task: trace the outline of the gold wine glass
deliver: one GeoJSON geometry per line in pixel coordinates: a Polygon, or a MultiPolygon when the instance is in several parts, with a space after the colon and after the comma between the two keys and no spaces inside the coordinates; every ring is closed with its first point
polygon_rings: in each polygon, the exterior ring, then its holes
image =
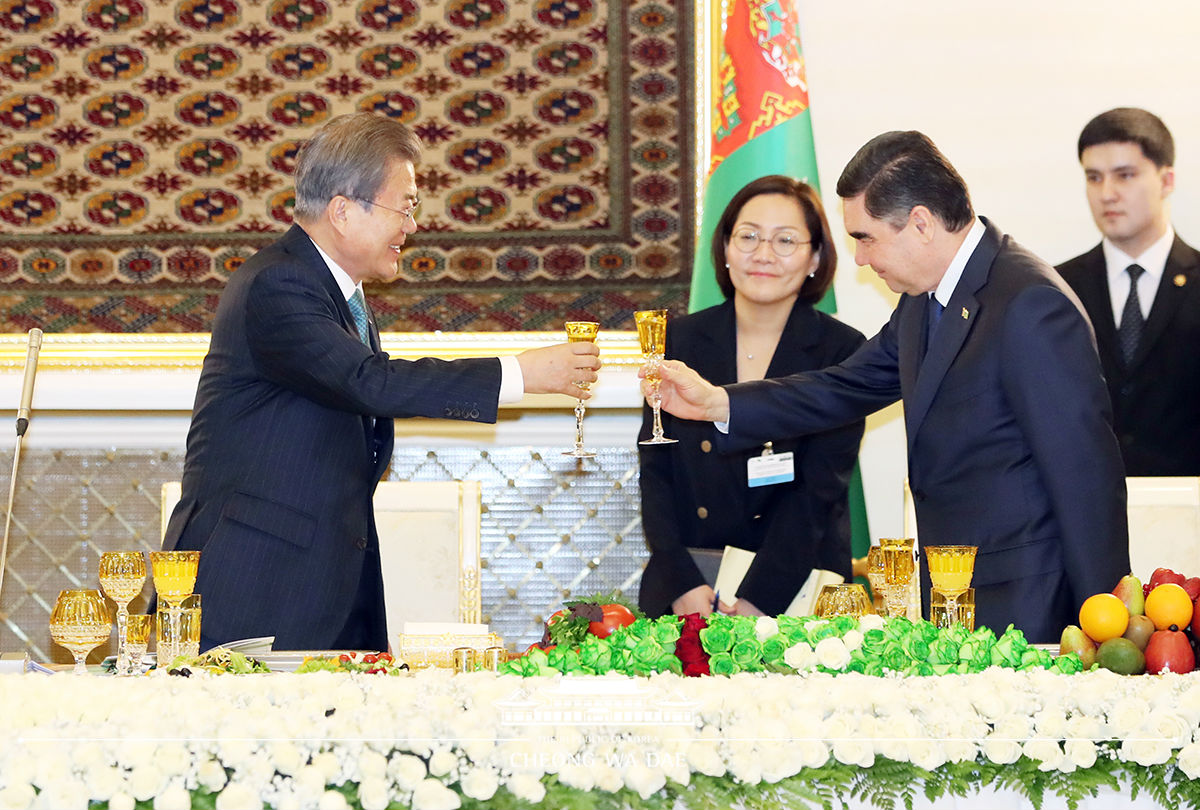
{"type": "Polygon", "coordinates": [[[669,444],[678,441],[664,436],[661,419],[661,397],[659,391],[661,381],[660,372],[661,364],[664,358],[667,309],[637,311],[634,313],[639,339],[641,351],[646,362],[646,379],[651,383],[652,391],[650,402],[653,412],[653,432],[651,438],[640,441],[640,445],[669,444]]]}
{"type": "Polygon", "coordinates": [[[146,578],[147,571],[144,555],[139,551],[112,551],[102,553],[100,560],[99,580],[105,594],[117,604],[116,616],[118,639],[116,674],[121,675],[128,674],[127,633],[128,604],[140,593],[146,578]]]}
{"type": "Polygon", "coordinates": [[[881,615],[887,615],[884,606],[884,596],[886,584],[882,550],[880,546],[874,545],[869,548],[866,558],[866,576],[870,585],[874,601],[875,611],[881,615]]]}
{"type": "Polygon", "coordinates": [[[193,592],[198,569],[200,551],[158,551],[150,553],[154,583],[158,596],[167,607],[166,612],[170,626],[168,650],[157,649],[158,662],[164,666],[179,655],[180,623],[180,608],[183,600],[193,592]]]}
{"type": "MultiPolygon", "coordinates": [[[[564,451],[563,455],[578,458],[595,458],[595,453],[584,448],[582,425],[585,411],[585,404],[583,398],[578,398],[575,408],[576,425],[575,444],[572,450],[564,451]]],[[[595,342],[598,333],[599,323],[588,321],[566,321],[565,326],[569,342],[595,342]]],[[[582,390],[588,390],[591,382],[577,381],[574,384],[582,390]]]]}
{"type": "Polygon", "coordinates": [[[958,623],[957,599],[970,587],[977,547],[964,545],[927,546],[922,551],[927,562],[932,587],[940,591],[945,599],[945,619],[948,624],[958,623]]]}
{"type": "Polygon", "coordinates": [[[119,675],[137,675],[141,673],[142,659],[146,652],[154,618],[151,614],[130,614],[127,618],[127,642],[126,647],[128,662],[128,668],[126,672],[118,672],[119,675]]]}
{"type": "Polygon", "coordinates": [[[884,571],[884,591],[886,612],[889,617],[906,616],[908,604],[908,593],[915,567],[913,557],[914,538],[881,538],[879,543],[882,552],[884,571]]]}
{"type": "Polygon", "coordinates": [[[86,656],[96,647],[108,640],[111,632],[111,617],[103,597],[98,590],[93,589],[61,590],[51,613],[49,627],[52,640],[72,653],[75,663],[73,673],[87,675],[85,662],[86,656]]]}
{"type": "Polygon", "coordinates": [[[815,604],[814,612],[817,617],[851,616],[857,618],[874,612],[871,601],[862,585],[854,583],[828,584],[823,586],[815,604]]]}

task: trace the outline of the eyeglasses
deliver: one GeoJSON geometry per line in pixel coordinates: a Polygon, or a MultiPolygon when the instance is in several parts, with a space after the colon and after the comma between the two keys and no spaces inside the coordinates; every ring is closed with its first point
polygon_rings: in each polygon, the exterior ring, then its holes
{"type": "Polygon", "coordinates": [[[786,232],[780,232],[769,238],[763,236],[753,229],[749,228],[741,228],[733,233],[730,240],[733,246],[741,252],[748,254],[754,253],[758,248],[761,242],[768,242],[777,257],[786,257],[792,255],[801,244],[810,244],[812,240],[799,240],[796,233],[786,232]]]}
{"type": "Polygon", "coordinates": [[[403,218],[412,219],[415,223],[415,217],[417,210],[421,203],[420,199],[415,200],[410,206],[404,209],[397,209],[379,203],[375,201],[356,197],[355,200],[363,204],[376,206],[380,208],[400,214],[403,218]]]}

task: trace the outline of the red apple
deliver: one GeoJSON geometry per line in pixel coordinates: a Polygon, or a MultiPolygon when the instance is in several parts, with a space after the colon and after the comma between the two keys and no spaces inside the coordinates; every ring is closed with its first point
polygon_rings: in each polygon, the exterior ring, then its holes
{"type": "Polygon", "coordinates": [[[1195,657],[1186,634],[1180,630],[1157,630],[1150,638],[1145,651],[1146,673],[1153,674],[1168,672],[1182,674],[1192,672],[1195,667],[1195,657]]]}
{"type": "Polygon", "coordinates": [[[1182,586],[1186,579],[1183,575],[1177,573],[1170,569],[1161,567],[1155,569],[1149,581],[1149,585],[1151,590],[1161,584],[1172,583],[1182,586]]]}
{"type": "Polygon", "coordinates": [[[1194,603],[1200,596],[1200,577],[1189,577],[1182,584],[1182,586],[1194,603]]]}
{"type": "Polygon", "coordinates": [[[1194,610],[1190,628],[1192,636],[1195,639],[1200,640],[1200,610],[1194,610]]]}

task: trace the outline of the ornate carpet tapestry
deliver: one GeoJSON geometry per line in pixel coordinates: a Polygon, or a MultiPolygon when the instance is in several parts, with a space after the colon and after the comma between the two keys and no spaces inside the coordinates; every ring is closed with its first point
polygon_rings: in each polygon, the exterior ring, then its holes
{"type": "Polygon", "coordinates": [[[288,229],[293,201],[291,178],[298,149],[314,129],[338,114],[366,109],[404,120],[420,136],[427,150],[417,174],[422,196],[418,232],[400,261],[400,281],[367,290],[383,330],[554,330],[567,318],[594,318],[608,328],[630,328],[632,309],[684,308],[692,248],[690,109],[692,60],[687,7],[648,0],[0,0],[0,330],[134,332],[208,331],[223,283],[249,255],[288,229]]]}

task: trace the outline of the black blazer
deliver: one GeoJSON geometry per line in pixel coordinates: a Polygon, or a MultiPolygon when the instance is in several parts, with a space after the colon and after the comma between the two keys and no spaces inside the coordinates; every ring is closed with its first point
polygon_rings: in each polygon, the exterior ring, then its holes
{"type": "MultiPolygon", "coordinates": [[[[643,527],[651,556],[642,577],[638,603],[651,615],[668,614],[675,599],[704,581],[686,549],[690,547],[721,549],[727,544],[758,552],[736,596],[745,597],[769,615],[782,614],[814,566],[850,575],[851,551],[847,491],[864,428],[863,420],[827,432],[801,438],[775,437],[774,451],[795,453],[793,482],[748,488],[746,460],[761,453],[762,447],[722,455],[713,448],[711,424],[677,419],[663,413],[664,432],[679,444],[639,447],[643,527]]],[[[668,322],[666,357],[683,361],[711,383],[726,384],[737,380],[737,351],[734,303],[729,302],[668,322]]],[[[766,374],[773,377],[829,366],[849,356],[865,339],[856,329],[799,302],[793,308],[766,374]]],[[[649,437],[653,418],[646,406],[640,438],[649,437]]]]}
{"type": "Polygon", "coordinates": [[[974,578],[977,623],[1001,631],[1012,621],[1033,642],[1055,642],[1087,596],[1109,590],[1130,570],[1124,476],[1094,338],[1079,301],[1053,269],[986,222],[986,234],[971,256],[928,348],[924,351],[927,295],[903,295],[883,329],[845,362],[826,371],[730,386],[730,446],[746,446],[777,435],[797,435],[849,423],[902,398],[906,424],[909,475],[922,545],[961,544],[978,546],[974,578]]]}
{"type": "Polygon", "coordinates": [[[1200,476],[1200,253],[1175,237],[1137,353],[1126,368],[1117,339],[1103,250],[1100,246],[1057,267],[1065,280],[1075,290],[1092,320],[1114,413],[1114,424],[1128,476],[1200,476]]]}
{"type": "Polygon", "coordinates": [[[370,348],[361,343],[344,297],[308,235],[295,225],[280,240],[251,257],[231,278],[221,298],[200,379],[187,445],[180,501],[169,522],[163,548],[202,550],[196,590],[204,596],[203,632],[206,644],[267,635],[276,636],[275,649],[328,649],[343,629],[360,587],[379,597],[364,619],[374,649],[386,649],[387,642],[372,495],[389,462],[393,445],[393,418],[419,416],[496,421],[501,372],[498,359],[392,361],[380,349],[374,318],[370,317],[370,348]]]}

